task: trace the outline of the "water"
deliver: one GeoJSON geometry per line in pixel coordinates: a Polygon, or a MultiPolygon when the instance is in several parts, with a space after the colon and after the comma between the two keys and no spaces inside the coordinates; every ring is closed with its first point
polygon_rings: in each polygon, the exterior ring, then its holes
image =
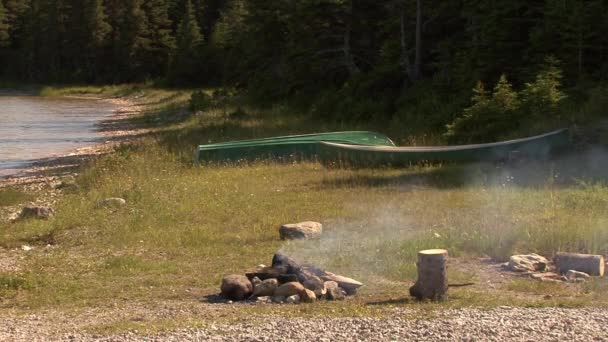
{"type": "Polygon", "coordinates": [[[102,135],[96,124],[101,120],[113,114],[114,108],[111,104],[97,100],[62,98],[48,98],[33,96],[0,96],[0,178],[18,173],[30,164],[36,160],[65,154],[75,149],[95,143],[102,135]]]}

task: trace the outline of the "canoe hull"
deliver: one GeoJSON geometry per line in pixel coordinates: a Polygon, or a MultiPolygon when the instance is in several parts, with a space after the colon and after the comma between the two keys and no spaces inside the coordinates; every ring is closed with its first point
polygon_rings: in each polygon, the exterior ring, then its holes
{"type": "Polygon", "coordinates": [[[475,162],[508,160],[516,153],[520,157],[535,159],[546,159],[554,152],[569,145],[570,139],[568,131],[564,129],[553,132],[529,138],[485,144],[437,147],[386,147],[356,146],[326,142],[322,142],[319,154],[319,160],[326,165],[333,165],[337,164],[346,166],[359,167],[404,166],[424,162],[475,162]]]}
{"type": "Polygon", "coordinates": [[[354,145],[395,146],[393,142],[386,136],[375,132],[357,131],[353,132],[337,132],[267,138],[203,145],[197,148],[194,161],[219,162],[251,161],[262,159],[284,160],[303,159],[315,159],[320,153],[320,141],[324,141],[354,145]]]}

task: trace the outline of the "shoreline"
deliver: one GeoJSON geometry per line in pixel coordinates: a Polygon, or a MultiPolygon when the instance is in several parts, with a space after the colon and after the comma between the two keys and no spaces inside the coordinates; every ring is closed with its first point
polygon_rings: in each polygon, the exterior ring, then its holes
{"type": "MultiPolygon", "coordinates": [[[[36,160],[26,165],[15,174],[0,177],[0,189],[12,186],[26,186],[36,184],[47,184],[69,175],[76,176],[80,167],[87,162],[111,152],[119,145],[131,142],[138,137],[148,132],[148,130],[135,127],[128,119],[141,114],[144,107],[125,97],[66,96],[64,97],[97,100],[108,102],[116,106],[111,115],[95,124],[97,132],[102,133],[101,137],[90,145],[73,149],[65,153],[36,160]]],[[[25,93],[20,91],[10,94],[5,91],[0,91],[0,96],[23,94],[25,93]]]]}

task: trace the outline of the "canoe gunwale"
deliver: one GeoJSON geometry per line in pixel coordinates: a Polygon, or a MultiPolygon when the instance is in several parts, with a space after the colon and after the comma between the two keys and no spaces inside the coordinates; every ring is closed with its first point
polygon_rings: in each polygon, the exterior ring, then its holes
{"type": "Polygon", "coordinates": [[[358,145],[338,143],[322,141],[320,143],[327,146],[338,147],[342,149],[350,149],[359,151],[382,152],[442,152],[461,151],[474,150],[483,148],[502,147],[536,141],[566,133],[569,129],[562,129],[531,137],[491,143],[473,144],[449,146],[431,146],[409,147],[372,146],[358,145]]]}

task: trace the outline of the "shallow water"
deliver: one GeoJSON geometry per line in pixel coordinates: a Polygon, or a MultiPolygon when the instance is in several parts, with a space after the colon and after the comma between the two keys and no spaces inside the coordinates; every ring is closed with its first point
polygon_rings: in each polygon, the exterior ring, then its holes
{"type": "Polygon", "coordinates": [[[113,105],[103,101],[84,99],[60,98],[49,98],[33,96],[0,96],[0,178],[9,175],[17,174],[30,164],[39,159],[62,155],[81,147],[91,145],[104,135],[98,129],[97,124],[101,120],[111,115],[115,109],[113,105]]]}

